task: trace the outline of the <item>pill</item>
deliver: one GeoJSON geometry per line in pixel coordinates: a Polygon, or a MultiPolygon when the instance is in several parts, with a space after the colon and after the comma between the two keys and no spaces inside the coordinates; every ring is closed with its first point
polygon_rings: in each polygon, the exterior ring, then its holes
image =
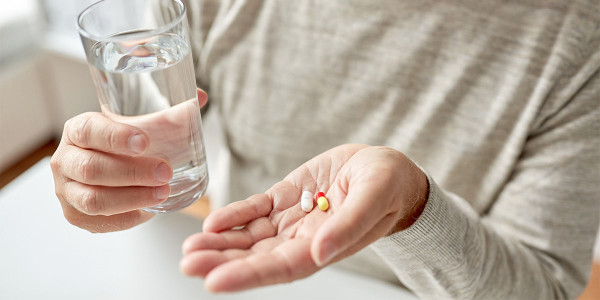
{"type": "Polygon", "coordinates": [[[323,196],[322,196],[317,199],[318,208],[319,207],[322,211],[326,211],[329,207],[329,204],[327,198],[323,196]]]}
{"type": "Polygon", "coordinates": [[[301,198],[301,209],[306,212],[310,212],[313,208],[314,204],[313,203],[313,194],[309,191],[303,191],[301,198]]]}

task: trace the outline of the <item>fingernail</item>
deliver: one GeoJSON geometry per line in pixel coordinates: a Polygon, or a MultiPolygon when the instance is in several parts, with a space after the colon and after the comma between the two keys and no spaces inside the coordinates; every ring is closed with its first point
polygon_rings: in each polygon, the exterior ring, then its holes
{"type": "Polygon", "coordinates": [[[337,254],[337,248],[332,241],[326,241],[322,246],[320,252],[318,261],[316,262],[318,266],[323,266],[333,259],[337,254]]]}
{"type": "Polygon", "coordinates": [[[168,185],[163,185],[165,186],[156,187],[154,191],[156,200],[157,199],[165,199],[169,196],[170,192],[170,186],[168,185]]]}
{"type": "Polygon", "coordinates": [[[165,163],[161,163],[156,167],[155,172],[155,179],[159,182],[168,183],[171,178],[172,174],[171,173],[170,167],[165,163]]]}
{"type": "Polygon", "coordinates": [[[145,151],[146,149],[146,143],[145,139],[142,135],[138,134],[136,134],[129,138],[129,144],[130,148],[134,153],[139,154],[145,151]]]}

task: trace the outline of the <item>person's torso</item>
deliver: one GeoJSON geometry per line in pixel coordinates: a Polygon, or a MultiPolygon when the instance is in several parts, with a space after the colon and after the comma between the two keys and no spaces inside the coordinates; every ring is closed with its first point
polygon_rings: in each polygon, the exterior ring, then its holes
{"type": "Polygon", "coordinates": [[[390,146],[404,153],[425,169],[441,187],[464,198],[481,214],[485,213],[508,178],[528,136],[543,118],[544,110],[550,111],[563,99],[552,99],[560,87],[560,79],[577,61],[590,28],[595,26],[589,1],[374,1],[323,1],[223,1],[219,6],[209,1],[197,16],[213,11],[216,15],[203,21],[205,26],[212,21],[210,30],[196,36],[204,39],[196,45],[198,81],[209,90],[209,98],[220,112],[231,155],[229,194],[231,202],[262,192],[316,154],[343,143],[360,143],[390,146]]]}

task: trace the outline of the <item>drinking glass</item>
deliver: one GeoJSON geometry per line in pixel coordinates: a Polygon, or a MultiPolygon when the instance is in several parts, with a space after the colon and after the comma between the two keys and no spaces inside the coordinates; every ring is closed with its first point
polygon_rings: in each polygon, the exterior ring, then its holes
{"type": "Polygon", "coordinates": [[[173,179],[169,182],[171,193],[167,200],[158,205],[143,210],[158,213],[177,211],[191,205],[204,194],[208,183],[208,175],[199,104],[197,97],[195,75],[189,39],[189,30],[186,17],[186,8],[181,0],[105,0],[92,5],[81,13],[78,19],[79,30],[103,114],[113,120],[140,128],[150,137],[149,150],[142,155],[163,158],[170,163],[174,170],[173,179]]]}

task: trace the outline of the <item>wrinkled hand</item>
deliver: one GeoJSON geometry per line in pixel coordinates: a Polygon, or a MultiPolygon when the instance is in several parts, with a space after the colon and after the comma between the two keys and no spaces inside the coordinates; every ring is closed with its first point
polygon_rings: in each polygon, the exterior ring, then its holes
{"type": "Polygon", "coordinates": [[[324,266],[355,253],[386,234],[404,229],[410,226],[422,211],[427,197],[428,187],[426,175],[401,153],[390,148],[359,145],[342,145],[317,156],[294,171],[263,194],[254,195],[243,201],[234,203],[211,214],[204,222],[204,232],[190,236],[183,244],[184,256],[179,266],[186,275],[205,277],[205,287],[213,292],[238,291],[255,287],[291,281],[309,276],[324,266]],[[303,190],[324,192],[331,206],[325,213],[316,206],[309,214],[300,209],[300,197],[303,190]]]}
{"type": "MultiPolygon", "coordinates": [[[[72,224],[92,232],[104,232],[128,229],[149,220],[154,214],[142,211],[139,209],[156,205],[166,200],[170,192],[169,182],[173,174],[172,167],[166,159],[149,155],[151,151],[151,137],[140,126],[152,130],[145,124],[154,124],[161,127],[164,132],[177,132],[181,126],[190,127],[184,122],[188,119],[182,116],[188,110],[175,107],[167,113],[159,112],[136,119],[128,125],[114,120],[100,113],[85,113],[68,120],[65,125],[61,142],[51,160],[51,165],[54,177],[55,191],[61,204],[65,218],[72,224]]],[[[207,96],[203,91],[198,90],[198,97],[201,107],[207,102],[207,96]]],[[[166,139],[159,136],[152,139],[166,139]]]]}

